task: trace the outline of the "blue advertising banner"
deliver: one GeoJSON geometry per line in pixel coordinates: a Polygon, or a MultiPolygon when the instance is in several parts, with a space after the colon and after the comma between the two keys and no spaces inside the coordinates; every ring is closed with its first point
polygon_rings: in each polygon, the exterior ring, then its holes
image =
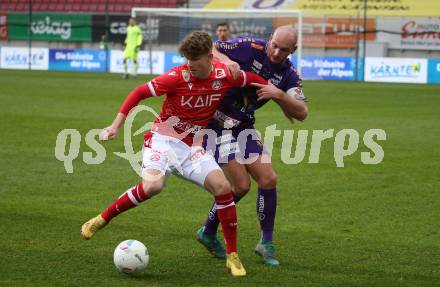
{"type": "Polygon", "coordinates": [[[102,72],[106,72],[106,52],[103,50],[84,50],[62,49],[49,49],[49,70],[76,71],[102,72]]]}
{"type": "MultiPolygon", "coordinates": [[[[360,81],[364,81],[364,64],[365,62],[363,57],[361,58],[359,58],[358,63],[358,80],[360,81]]],[[[354,58],[353,59],[354,61],[354,58]]]]}
{"type": "Polygon", "coordinates": [[[185,58],[181,57],[181,56],[179,53],[175,52],[165,52],[165,59],[164,70],[167,71],[172,68],[183,64],[186,62],[185,58]]]}
{"type": "Polygon", "coordinates": [[[431,84],[440,84],[440,59],[429,59],[428,62],[428,83],[431,84]]]}
{"type": "MultiPolygon", "coordinates": [[[[302,58],[302,72],[301,72],[303,79],[322,80],[355,80],[355,66],[356,68],[355,58],[347,57],[329,57],[307,56],[302,58]]],[[[165,61],[164,70],[166,71],[172,68],[183,64],[186,60],[176,52],[165,52],[165,61]]],[[[363,59],[360,57],[358,64],[359,80],[363,80],[363,59]]],[[[293,64],[296,68],[296,56],[291,58],[293,64]]]]}
{"type": "MultiPolygon", "coordinates": [[[[330,57],[310,56],[306,56],[302,58],[301,73],[303,79],[316,80],[355,80],[355,71],[356,65],[355,58],[347,57],[330,57]]],[[[359,59],[358,66],[359,76],[359,80],[362,80],[363,76],[363,63],[362,59],[359,59]]],[[[295,67],[297,66],[297,61],[296,57],[292,57],[291,60],[295,67]]]]}

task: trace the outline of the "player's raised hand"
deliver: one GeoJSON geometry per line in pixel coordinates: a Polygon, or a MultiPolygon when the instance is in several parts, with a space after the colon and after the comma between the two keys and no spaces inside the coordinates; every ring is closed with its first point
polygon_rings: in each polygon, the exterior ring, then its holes
{"type": "Polygon", "coordinates": [[[241,69],[238,63],[233,61],[230,61],[224,64],[228,65],[227,66],[229,70],[232,75],[234,80],[238,79],[241,73],[241,69]]]}
{"type": "Polygon", "coordinates": [[[110,127],[103,128],[99,135],[99,140],[104,141],[112,140],[112,139],[116,138],[116,137],[118,133],[118,129],[113,127],[114,126],[108,126],[110,127]]]}
{"type": "Polygon", "coordinates": [[[258,88],[256,92],[258,97],[257,101],[272,99],[278,99],[282,96],[283,92],[274,85],[273,85],[269,80],[267,85],[266,85],[258,83],[251,83],[251,85],[258,88]]]}

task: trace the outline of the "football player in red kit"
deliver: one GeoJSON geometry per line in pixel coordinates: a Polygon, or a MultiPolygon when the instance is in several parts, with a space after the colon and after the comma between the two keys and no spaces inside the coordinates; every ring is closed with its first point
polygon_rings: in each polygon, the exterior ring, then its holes
{"type": "Polygon", "coordinates": [[[252,83],[267,84],[267,81],[255,74],[248,72],[243,72],[236,80],[229,72],[227,66],[217,61],[213,61],[212,46],[212,41],[208,33],[195,31],[188,35],[180,44],[179,51],[187,60],[186,64],[175,68],[134,89],[127,97],[115,119],[111,125],[103,129],[101,136],[102,140],[114,139],[128,114],[142,99],[159,96],[167,94],[160,115],[155,121],[151,130],[145,134],[145,139],[142,157],[142,182],[126,191],[104,211],[84,224],[81,229],[81,234],[85,239],[89,239],[100,229],[109,223],[111,219],[123,212],[132,208],[159,193],[164,187],[167,174],[174,173],[203,187],[213,194],[217,207],[218,217],[221,223],[225,239],[227,256],[226,265],[233,276],[245,276],[246,272],[238,256],[236,247],[237,233],[237,218],[235,205],[231,191],[231,187],[221,169],[211,155],[205,152],[200,141],[194,140],[203,138],[196,133],[202,131],[208,124],[228,88],[248,86],[252,83]]]}

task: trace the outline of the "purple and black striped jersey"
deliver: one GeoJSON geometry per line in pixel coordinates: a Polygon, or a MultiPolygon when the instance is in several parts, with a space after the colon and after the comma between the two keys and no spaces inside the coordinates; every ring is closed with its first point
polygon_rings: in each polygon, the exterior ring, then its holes
{"type": "MultiPolygon", "coordinates": [[[[282,64],[272,64],[267,57],[266,50],[268,41],[251,37],[239,37],[228,41],[216,41],[215,45],[218,50],[240,65],[242,70],[256,73],[268,80],[277,87],[285,92],[289,95],[301,100],[306,100],[302,92],[302,79],[288,58],[282,64]]],[[[227,92],[217,111],[217,117],[221,117],[226,118],[233,122],[240,124],[241,128],[246,128],[253,125],[255,121],[254,112],[268,101],[256,101],[257,97],[254,88],[249,88],[241,89],[233,88],[227,92]]],[[[226,128],[232,128],[237,127],[233,125],[232,127],[224,126],[226,128]]]]}

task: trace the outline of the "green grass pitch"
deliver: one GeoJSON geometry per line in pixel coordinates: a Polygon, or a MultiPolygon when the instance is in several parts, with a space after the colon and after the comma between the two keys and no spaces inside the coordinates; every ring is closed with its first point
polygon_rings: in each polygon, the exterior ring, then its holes
{"type": "MultiPolygon", "coordinates": [[[[303,88],[309,99],[310,115],[304,123],[289,124],[275,104],[269,104],[257,112],[257,127],[263,131],[266,126],[276,123],[278,128],[299,130],[356,129],[361,137],[358,151],[345,159],[345,168],[337,168],[333,156],[334,138],[323,142],[319,164],[307,164],[308,148],[304,162],[296,165],[284,165],[280,159],[281,138],[276,138],[273,159],[279,179],[279,190],[275,241],[281,266],[274,268],[264,266],[253,251],[259,237],[255,206],[256,193],[254,182],[251,191],[238,205],[240,254],[249,274],[244,278],[234,279],[227,273],[223,262],[214,259],[195,241],[195,232],[203,222],[211,202],[210,195],[194,185],[171,176],[162,194],[117,218],[90,241],[83,241],[79,232],[82,223],[99,212],[124,191],[139,180],[127,161],[118,157],[113,152],[124,152],[122,134],[116,141],[106,144],[107,156],[102,165],[86,165],[82,160],[83,152],[92,151],[84,142],[85,133],[93,128],[102,128],[110,123],[127,93],[146,78],[124,81],[118,75],[102,74],[13,71],[1,70],[0,75],[1,161],[0,176],[0,286],[231,286],[440,286],[440,86],[306,81],[303,88]],[[126,239],[136,239],[146,244],[151,254],[149,266],[143,275],[132,277],[120,275],[113,266],[113,251],[117,244],[126,239]],[[62,162],[56,160],[54,153],[57,134],[65,128],[77,129],[82,137],[80,154],[73,164],[74,174],[66,174],[62,162]],[[386,130],[387,140],[379,142],[385,153],[384,161],[377,165],[364,165],[359,154],[368,150],[362,142],[364,131],[374,128],[386,130]]],[[[158,98],[144,102],[158,110],[162,100],[158,98]]],[[[143,136],[136,136],[132,141],[140,148],[143,136]]],[[[146,116],[135,121],[139,126],[150,118],[146,116]]]]}

